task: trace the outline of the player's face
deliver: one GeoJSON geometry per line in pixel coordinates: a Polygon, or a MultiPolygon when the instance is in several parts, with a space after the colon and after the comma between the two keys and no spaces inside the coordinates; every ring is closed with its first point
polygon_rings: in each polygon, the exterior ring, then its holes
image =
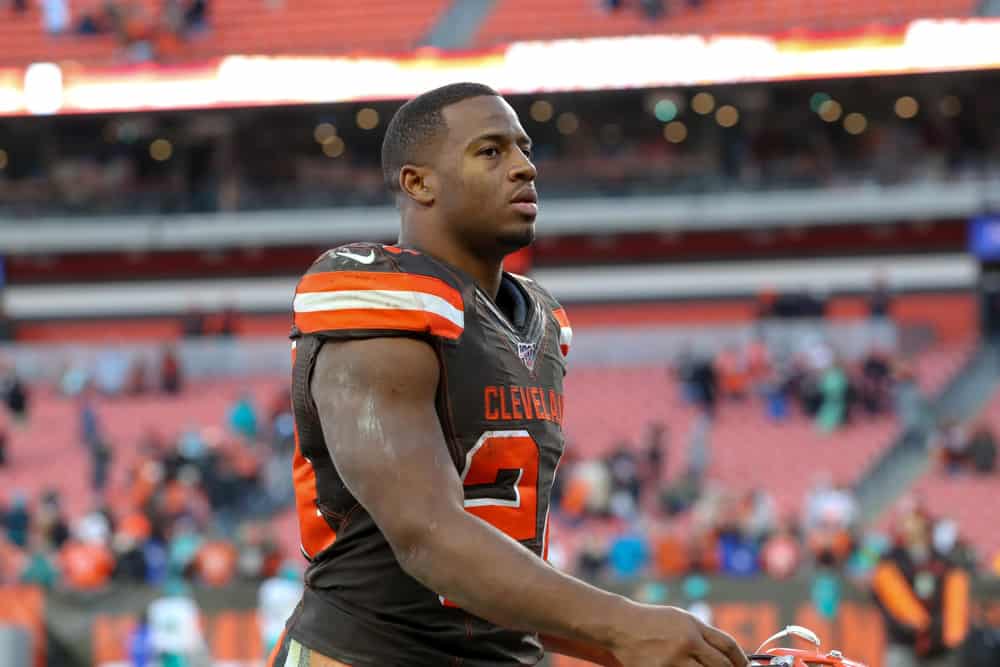
{"type": "Polygon", "coordinates": [[[531,142],[510,105],[500,97],[483,96],[468,99],[447,107],[443,111],[448,130],[441,152],[441,186],[436,203],[442,206],[450,227],[461,236],[461,240],[480,253],[502,255],[530,244],[534,238],[534,223],[538,208],[534,182],[537,172],[530,160],[531,142]]]}

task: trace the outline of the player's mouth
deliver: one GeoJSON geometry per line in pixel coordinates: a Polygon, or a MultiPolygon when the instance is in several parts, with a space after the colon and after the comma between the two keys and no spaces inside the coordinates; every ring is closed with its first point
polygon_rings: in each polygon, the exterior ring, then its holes
{"type": "Polygon", "coordinates": [[[538,212],[537,193],[533,187],[528,187],[518,191],[511,200],[510,204],[512,208],[521,214],[532,219],[536,217],[538,212]]]}

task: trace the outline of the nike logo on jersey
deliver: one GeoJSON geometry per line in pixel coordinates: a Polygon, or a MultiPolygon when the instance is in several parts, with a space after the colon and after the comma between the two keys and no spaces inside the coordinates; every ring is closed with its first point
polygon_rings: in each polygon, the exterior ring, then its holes
{"type": "Polygon", "coordinates": [[[338,250],[333,253],[338,256],[350,259],[362,264],[371,264],[374,262],[375,256],[374,250],[370,250],[367,256],[358,254],[345,250],[338,250]]]}

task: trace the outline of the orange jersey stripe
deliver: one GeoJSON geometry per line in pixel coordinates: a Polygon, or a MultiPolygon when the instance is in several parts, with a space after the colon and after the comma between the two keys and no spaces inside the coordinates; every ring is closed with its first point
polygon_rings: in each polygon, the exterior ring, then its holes
{"type": "Polygon", "coordinates": [[[315,292],[359,290],[377,290],[421,292],[442,298],[458,310],[463,310],[463,300],[460,292],[443,281],[435,277],[401,273],[349,271],[332,271],[304,275],[296,290],[296,294],[315,292]]]}
{"type": "Polygon", "coordinates": [[[948,574],[945,579],[943,599],[943,640],[948,647],[955,648],[963,643],[968,633],[969,627],[969,576],[964,572],[956,570],[948,574]]]}
{"type": "Polygon", "coordinates": [[[570,327],[570,323],[564,308],[558,308],[553,311],[553,313],[561,327],[570,327]]]}
{"type": "Polygon", "coordinates": [[[448,319],[427,311],[388,309],[346,309],[344,310],[295,313],[295,324],[299,330],[306,334],[324,330],[347,330],[354,329],[377,330],[395,330],[423,332],[449,339],[457,339],[464,330],[448,319]]]}
{"type": "Polygon", "coordinates": [[[918,630],[923,630],[929,626],[931,621],[929,614],[918,600],[900,571],[896,565],[889,563],[882,563],[876,568],[872,582],[874,593],[888,612],[898,621],[918,630]]]}
{"type": "MultiPolygon", "coordinates": [[[[318,496],[315,471],[311,463],[301,454],[298,429],[295,425],[293,432],[295,445],[293,459],[293,482],[300,533],[300,544],[310,559],[333,544],[336,539],[336,533],[318,511],[316,503],[318,496]]],[[[291,351],[293,369],[297,358],[297,344],[293,342],[291,351]]]]}

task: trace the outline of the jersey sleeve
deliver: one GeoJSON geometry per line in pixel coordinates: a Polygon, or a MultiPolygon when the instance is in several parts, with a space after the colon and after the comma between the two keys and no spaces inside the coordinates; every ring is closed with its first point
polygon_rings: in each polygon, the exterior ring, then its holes
{"type": "Polygon", "coordinates": [[[464,329],[464,303],[460,289],[439,276],[403,271],[396,259],[381,246],[370,244],[359,244],[333,249],[324,254],[299,281],[293,301],[294,327],[300,334],[331,338],[357,338],[387,336],[435,337],[447,340],[458,340],[464,329]]]}

